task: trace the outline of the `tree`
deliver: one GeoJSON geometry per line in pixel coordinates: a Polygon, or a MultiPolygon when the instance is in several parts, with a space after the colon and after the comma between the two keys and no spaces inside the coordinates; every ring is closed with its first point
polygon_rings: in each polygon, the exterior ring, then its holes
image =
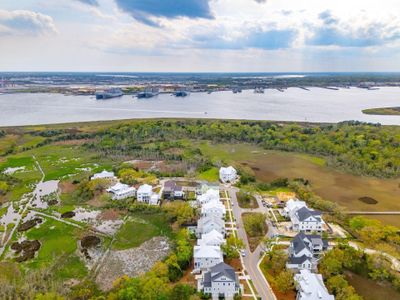
{"type": "Polygon", "coordinates": [[[236,237],[234,233],[233,233],[229,235],[230,236],[226,239],[226,243],[221,246],[223,252],[228,259],[238,258],[239,256],[238,250],[243,248],[244,247],[244,243],[241,239],[236,237]]]}
{"type": "Polygon", "coordinates": [[[294,284],[293,275],[290,271],[286,270],[281,272],[280,272],[276,278],[275,279],[276,286],[279,291],[283,293],[287,293],[289,291],[294,289],[294,284]]]}
{"type": "Polygon", "coordinates": [[[195,289],[192,287],[188,285],[184,284],[176,284],[172,290],[170,295],[169,299],[178,300],[189,300],[194,293],[195,293],[195,289]]]}
{"type": "Polygon", "coordinates": [[[163,210],[166,211],[169,218],[171,222],[177,221],[178,225],[181,225],[194,219],[195,213],[193,207],[192,208],[188,202],[187,202],[176,200],[178,201],[168,202],[163,205],[163,210]]]}
{"type": "Polygon", "coordinates": [[[168,276],[170,281],[177,281],[183,274],[183,272],[178,262],[178,259],[176,255],[174,254],[173,254],[169,256],[165,262],[168,267],[168,276]]]}
{"type": "Polygon", "coordinates": [[[275,249],[269,254],[270,262],[270,267],[273,274],[277,274],[283,271],[285,268],[286,263],[288,256],[283,250],[275,250],[275,249]]]}
{"type": "Polygon", "coordinates": [[[265,214],[261,213],[249,213],[243,215],[243,220],[245,229],[247,233],[250,237],[260,236],[265,234],[266,223],[265,225],[266,218],[265,214]]]}
{"type": "Polygon", "coordinates": [[[64,297],[52,292],[48,292],[50,293],[46,293],[42,294],[42,293],[36,295],[34,299],[35,300],[65,300],[65,298],[64,297]]]}

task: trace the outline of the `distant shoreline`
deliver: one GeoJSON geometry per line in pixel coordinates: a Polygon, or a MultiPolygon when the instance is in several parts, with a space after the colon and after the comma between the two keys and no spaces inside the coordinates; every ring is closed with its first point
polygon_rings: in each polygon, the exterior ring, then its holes
{"type": "Polygon", "coordinates": [[[381,108],[376,108],[366,109],[362,110],[363,113],[369,115],[400,115],[400,107],[385,107],[381,108]]]}

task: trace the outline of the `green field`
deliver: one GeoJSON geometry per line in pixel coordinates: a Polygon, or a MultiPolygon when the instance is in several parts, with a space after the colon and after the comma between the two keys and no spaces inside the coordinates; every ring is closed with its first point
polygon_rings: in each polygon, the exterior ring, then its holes
{"type": "Polygon", "coordinates": [[[122,250],[140,246],[144,242],[154,237],[163,235],[170,237],[171,235],[171,229],[169,225],[166,220],[165,215],[160,213],[154,214],[134,214],[128,218],[128,219],[125,223],[117,233],[113,244],[113,248],[117,250],[122,250]]]}
{"type": "Polygon", "coordinates": [[[41,246],[37,258],[31,261],[24,263],[25,267],[35,269],[51,266],[56,264],[55,275],[61,279],[76,278],[82,278],[87,275],[87,270],[83,262],[76,256],[75,252],[77,249],[77,240],[82,232],[77,228],[67,224],[62,223],[58,221],[50,219],[46,219],[46,221],[37,228],[33,228],[26,233],[27,238],[31,240],[39,239],[41,246]]]}
{"type": "Polygon", "coordinates": [[[201,173],[196,177],[201,180],[205,180],[211,182],[218,182],[219,180],[219,172],[218,168],[214,167],[210,169],[201,173]]]}

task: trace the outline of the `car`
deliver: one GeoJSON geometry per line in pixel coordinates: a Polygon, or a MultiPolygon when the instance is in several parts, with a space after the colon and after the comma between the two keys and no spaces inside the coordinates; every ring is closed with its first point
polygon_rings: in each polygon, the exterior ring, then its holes
{"type": "Polygon", "coordinates": [[[243,249],[241,249],[240,252],[241,256],[244,257],[246,256],[246,251],[243,249]]]}

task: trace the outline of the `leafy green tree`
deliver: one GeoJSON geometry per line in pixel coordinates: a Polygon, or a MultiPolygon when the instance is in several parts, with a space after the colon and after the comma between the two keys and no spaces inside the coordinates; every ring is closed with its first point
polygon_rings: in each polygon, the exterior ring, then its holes
{"type": "Polygon", "coordinates": [[[233,233],[231,234],[230,234],[226,240],[226,243],[221,246],[223,252],[228,259],[238,258],[239,256],[238,250],[243,248],[244,246],[244,241],[239,238],[237,238],[233,233]]]}
{"type": "Polygon", "coordinates": [[[174,300],[187,300],[191,299],[191,297],[195,292],[196,290],[192,287],[188,285],[184,284],[176,284],[173,288],[170,294],[169,299],[174,300]]]}
{"type": "Polygon", "coordinates": [[[293,273],[287,270],[280,272],[276,278],[275,279],[275,283],[278,290],[283,293],[287,293],[289,291],[294,289],[294,284],[293,273]]]}

